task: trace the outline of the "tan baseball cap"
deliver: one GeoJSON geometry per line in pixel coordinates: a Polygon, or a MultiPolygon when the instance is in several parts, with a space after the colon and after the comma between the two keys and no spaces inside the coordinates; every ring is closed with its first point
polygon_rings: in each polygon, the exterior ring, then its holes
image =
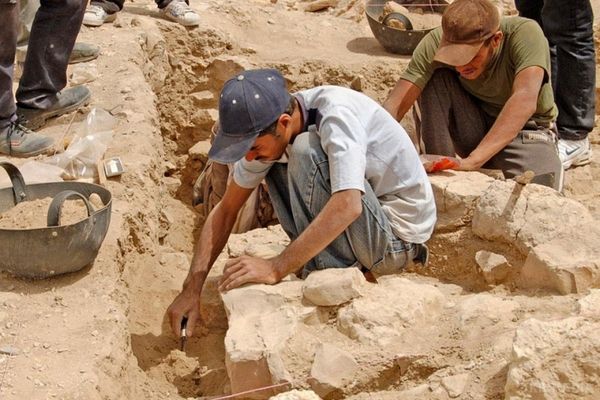
{"type": "Polygon", "coordinates": [[[447,7],[442,17],[442,38],[433,60],[454,66],[467,65],[475,56],[485,41],[498,31],[500,23],[500,16],[497,8],[488,0],[456,0],[447,7]]]}

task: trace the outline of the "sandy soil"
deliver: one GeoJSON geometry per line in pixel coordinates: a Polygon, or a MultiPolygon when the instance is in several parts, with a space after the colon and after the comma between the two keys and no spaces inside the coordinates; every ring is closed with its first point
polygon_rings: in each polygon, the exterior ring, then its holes
{"type": "MultiPolygon", "coordinates": [[[[285,75],[292,90],[323,84],[339,84],[359,90],[382,102],[407,63],[409,58],[386,53],[373,37],[362,13],[362,1],[341,0],[337,7],[314,13],[305,12],[302,1],[286,0],[204,0],[191,2],[203,19],[200,28],[188,29],[160,18],[153,1],[141,0],[127,3],[115,23],[92,29],[83,27],[79,39],[101,46],[102,54],[87,71],[94,80],[87,83],[93,94],[91,106],[53,121],[42,132],[61,142],[70,130],[77,130],[90,107],[102,107],[120,119],[106,157],[121,156],[127,173],[106,183],[114,198],[111,227],[94,264],[77,273],[42,281],[19,280],[6,274],[0,275],[0,399],[157,399],[217,396],[229,392],[223,342],[228,323],[213,279],[208,281],[203,296],[203,321],[199,336],[189,341],[186,355],[180,353],[164,319],[164,311],[178,291],[188,269],[192,249],[200,222],[190,203],[191,188],[202,164],[188,156],[188,149],[197,142],[208,138],[216,115],[217,94],[225,79],[242,67],[278,67],[285,75]]],[[[598,219],[600,215],[600,136],[596,128],[591,137],[596,156],[591,164],[567,172],[566,194],[583,202],[598,219]]],[[[467,273],[457,274],[460,264],[438,272],[444,280],[458,274],[454,283],[461,284],[464,290],[483,290],[467,273]]],[[[555,303],[544,301],[544,307],[559,315],[567,312],[571,302],[557,298],[555,303]]],[[[468,342],[446,350],[457,360],[470,355],[468,342]]],[[[524,297],[524,307],[537,308],[538,300],[534,297],[524,297]]],[[[501,398],[501,384],[496,392],[482,395],[487,398],[501,398]]],[[[463,243],[470,238],[454,238],[456,243],[463,243]]],[[[502,288],[491,294],[502,296],[502,288]]],[[[24,160],[10,160],[21,165],[24,160]]]]}

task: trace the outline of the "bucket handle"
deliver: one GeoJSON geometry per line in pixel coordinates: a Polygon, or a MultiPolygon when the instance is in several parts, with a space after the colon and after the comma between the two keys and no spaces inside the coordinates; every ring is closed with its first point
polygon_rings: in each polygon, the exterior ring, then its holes
{"type": "Polygon", "coordinates": [[[405,30],[409,31],[413,30],[413,26],[409,18],[403,14],[398,12],[394,12],[387,14],[383,19],[381,23],[386,26],[390,20],[396,20],[404,24],[405,28],[405,30]]]}
{"type": "Polygon", "coordinates": [[[0,166],[7,172],[11,181],[13,190],[14,200],[15,205],[27,199],[26,186],[22,175],[17,167],[11,163],[7,162],[0,162],[0,166]]]}
{"type": "Polygon", "coordinates": [[[84,201],[88,212],[88,218],[94,212],[94,208],[91,205],[87,198],[82,194],[78,192],[71,190],[66,190],[57,194],[53,199],[48,209],[47,220],[47,227],[55,227],[60,226],[60,212],[64,203],[68,198],[77,197],[84,201]]]}

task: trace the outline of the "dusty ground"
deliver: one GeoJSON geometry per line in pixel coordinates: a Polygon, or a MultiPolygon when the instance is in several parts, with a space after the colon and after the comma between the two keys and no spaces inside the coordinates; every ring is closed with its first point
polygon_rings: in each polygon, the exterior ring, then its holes
{"type": "MultiPolygon", "coordinates": [[[[0,275],[0,350],[10,354],[0,354],[0,399],[155,399],[217,396],[229,391],[224,361],[224,337],[228,324],[212,279],[206,285],[201,335],[189,342],[186,356],[176,351],[177,343],[169,333],[162,314],[178,291],[187,271],[198,219],[190,204],[191,187],[202,161],[188,156],[188,149],[198,141],[207,139],[216,115],[216,96],[224,80],[241,67],[275,66],[284,72],[292,90],[325,83],[351,86],[382,102],[409,59],[385,53],[372,36],[361,10],[361,1],[340,1],[338,8],[318,13],[303,12],[304,3],[288,0],[193,1],[192,5],[202,16],[201,27],[188,30],[160,18],[152,1],[128,2],[115,23],[92,29],[82,28],[79,40],[95,43],[103,48],[100,57],[90,66],[79,66],[73,71],[77,77],[89,75],[96,78],[88,84],[93,94],[91,106],[74,115],[62,116],[42,131],[61,142],[79,128],[84,116],[93,106],[110,110],[120,120],[107,156],[121,156],[127,173],[106,183],[113,196],[113,212],[110,230],[94,264],[78,273],[44,281],[28,281],[0,275]]],[[[600,138],[596,130],[592,136],[596,157],[591,164],[568,172],[566,194],[583,202],[598,219],[600,215],[600,138]]],[[[572,305],[573,299],[523,297],[524,308],[555,315],[566,314],[572,305]]],[[[462,348],[447,348],[453,358],[463,358],[462,348]]],[[[498,399],[502,392],[494,391],[481,396],[498,399]]]]}

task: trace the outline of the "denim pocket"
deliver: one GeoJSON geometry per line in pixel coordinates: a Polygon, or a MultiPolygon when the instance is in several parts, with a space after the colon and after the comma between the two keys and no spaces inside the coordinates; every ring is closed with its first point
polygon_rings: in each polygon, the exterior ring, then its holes
{"type": "Polygon", "coordinates": [[[407,264],[409,254],[412,252],[412,244],[406,244],[403,240],[395,239],[390,241],[389,245],[383,260],[372,267],[371,271],[377,275],[386,275],[398,273],[403,271],[407,264]]]}

